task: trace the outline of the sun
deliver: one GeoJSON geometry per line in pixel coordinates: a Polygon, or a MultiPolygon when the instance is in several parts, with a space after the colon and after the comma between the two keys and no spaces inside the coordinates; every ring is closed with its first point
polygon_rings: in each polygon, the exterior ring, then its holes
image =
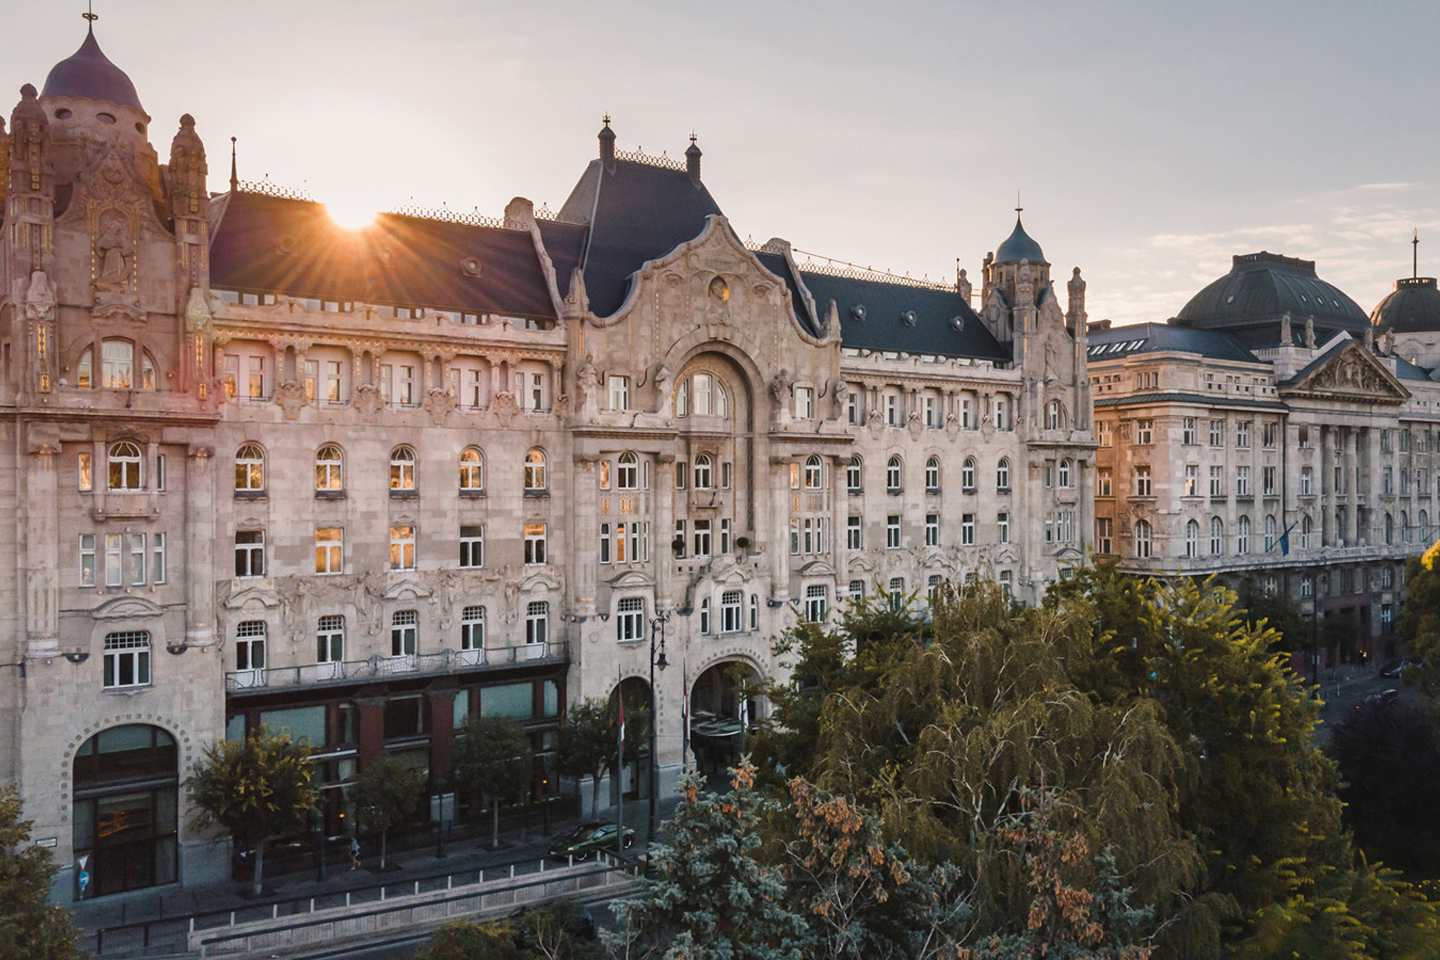
{"type": "Polygon", "coordinates": [[[369,226],[374,222],[377,212],[372,208],[357,202],[342,199],[324,204],[327,214],[341,228],[352,231],[359,231],[369,226]]]}

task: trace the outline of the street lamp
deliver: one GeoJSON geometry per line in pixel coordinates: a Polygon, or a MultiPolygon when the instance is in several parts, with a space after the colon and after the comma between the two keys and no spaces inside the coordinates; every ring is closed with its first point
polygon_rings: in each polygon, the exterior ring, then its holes
{"type": "MultiPolygon", "coordinates": [[[[650,687],[651,709],[649,739],[650,743],[650,771],[647,845],[652,842],[656,831],[658,762],[657,743],[658,698],[655,683],[655,672],[657,668],[662,671],[668,666],[665,651],[665,626],[671,614],[667,611],[650,619],[650,687]],[[657,653],[657,634],[658,638],[658,658],[657,653]]],[[[623,844],[623,835],[619,840],[623,844]]]]}

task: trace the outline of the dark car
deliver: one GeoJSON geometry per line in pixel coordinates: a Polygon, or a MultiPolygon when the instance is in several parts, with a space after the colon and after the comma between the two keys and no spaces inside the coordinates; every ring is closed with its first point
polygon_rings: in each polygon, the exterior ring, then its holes
{"type": "Polygon", "coordinates": [[[1379,672],[1379,677],[1393,679],[1400,678],[1404,672],[1411,664],[1410,660],[1401,658],[1385,664],[1379,672]]]}
{"type": "Polygon", "coordinates": [[[549,849],[549,856],[562,859],[573,856],[576,861],[587,860],[593,851],[602,850],[617,850],[621,846],[628,848],[634,844],[634,831],[628,827],[624,829],[623,844],[617,845],[617,825],[613,823],[604,823],[592,822],[580,826],[568,833],[556,837],[552,842],[549,849]]]}

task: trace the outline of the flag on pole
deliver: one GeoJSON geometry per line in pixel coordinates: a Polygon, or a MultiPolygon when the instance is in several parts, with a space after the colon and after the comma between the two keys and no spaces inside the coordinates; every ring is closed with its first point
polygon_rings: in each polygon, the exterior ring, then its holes
{"type": "Polygon", "coordinates": [[[682,727],[683,733],[682,756],[682,762],[688,762],[688,758],[691,739],[690,716],[688,693],[688,674],[682,667],[682,727]]]}
{"type": "Polygon", "coordinates": [[[748,728],[749,720],[748,697],[742,693],[741,699],[740,716],[740,721],[742,732],[748,728]]]}
{"type": "Polygon", "coordinates": [[[625,716],[623,702],[623,698],[617,687],[617,698],[619,706],[619,713],[618,722],[619,728],[618,739],[621,757],[623,763],[623,747],[625,739],[625,716]]]}

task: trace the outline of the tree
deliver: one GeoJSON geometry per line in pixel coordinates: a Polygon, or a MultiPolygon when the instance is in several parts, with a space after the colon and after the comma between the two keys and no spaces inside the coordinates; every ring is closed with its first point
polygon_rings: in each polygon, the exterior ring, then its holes
{"type": "Polygon", "coordinates": [[[13,785],[0,786],[0,905],[0,955],[10,960],[81,960],[87,954],[76,946],[81,934],[71,920],[69,910],[48,903],[51,884],[58,869],[47,850],[29,845],[32,821],[22,820],[22,803],[18,789],[13,785]]]}
{"type": "Polygon", "coordinates": [[[414,813],[419,796],[425,785],[425,777],[422,771],[405,765],[392,757],[382,756],[374,760],[362,772],[355,785],[353,797],[358,811],[363,814],[363,821],[368,827],[380,830],[380,869],[385,870],[388,830],[414,813]]]}
{"type": "Polygon", "coordinates": [[[532,748],[529,736],[518,722],[507,718],[471,715],[451,750],[453,778],[458,787],[472,794],[484,793],[490,799],[492,812],[492,846],[499,847],[499,804],[502,799],[528,790],[532,769],[532,748]]]}
{"type": "Polygon", "coordinates": [[[412,960],[529,960],[529,955],[515,945],[515,929],[509,922],[499,921],[479,924],[462,921],[451,921],[437,929],[429,941],[415,951],[412,960]]]}
{"type": "Polygon", "coordinates": [[[1405,573],[1406,601],[1403,606],[1396,630],[1404,644],[1405,650],[1416,663],[1406,672],[1406,683],[1416,683],[1431,697],[1440,691],[1440,574],[1434,570],[1436,547],[1432,546],[1421,558],[1412,558],[1407,561],[1405,573]]]}
{"type": "Polygon", "coordinates": [[[310,825],[319,796],[309,756],[312,751],[307,741],[294,742],[287,730],[271,735],[263,724],[242,741],[220,740],[206,747],[186,784],[197,811],[191,826],[202,829],[217,824],[243,848],[253,848],[255,860],[252,893],[258,897],[262,890],[264,849],[270,841],[303,832],[310,825]]]}
{"type": "Polygon", "coordinates": [[[571,707],[559,732],[557,761],[559,770],[563,775],[579,778],[589,776],[592,780],[592,810],[599,809],[600,782],[607,771],[614,768],[617,757],[617,721],[615,713],[605,701],[592,698],[571,707]]]}

